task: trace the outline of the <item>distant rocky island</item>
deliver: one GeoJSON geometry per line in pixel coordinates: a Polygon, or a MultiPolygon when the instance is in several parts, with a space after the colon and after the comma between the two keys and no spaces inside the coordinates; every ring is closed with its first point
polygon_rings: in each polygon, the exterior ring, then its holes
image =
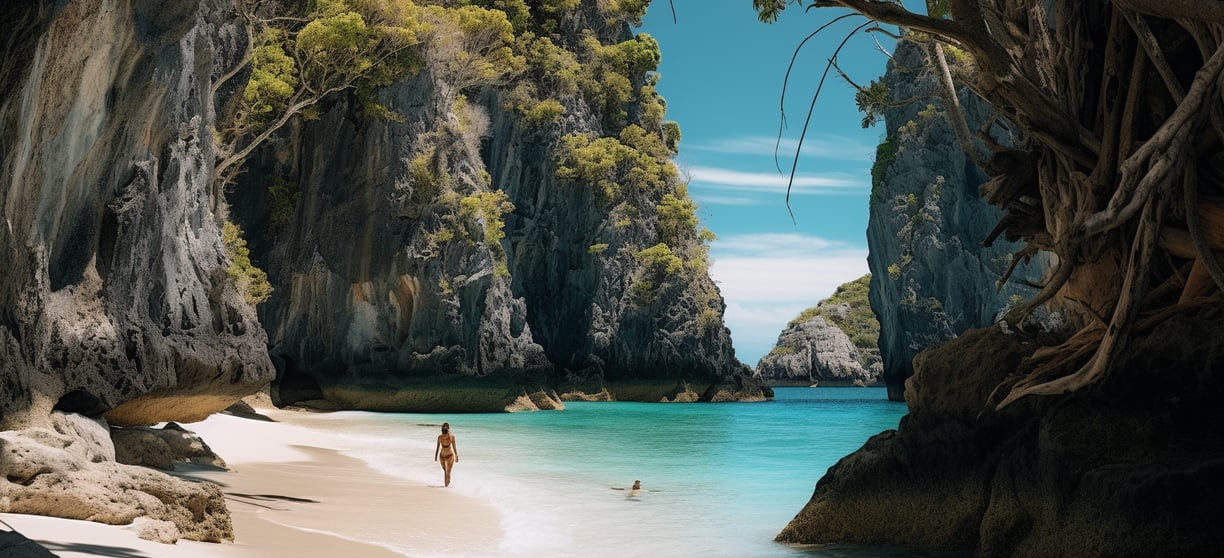
{"type": "Polygon", "coordinates": [[[880,326],[869,303],[868,294],[870,274],[840,286],[833,295],[799,314],[779,336],[776,346],[757,363],[756,370],[763,383],[776,386],[859,386],[880,385],[883,368],[878,343],[880,326]]]}

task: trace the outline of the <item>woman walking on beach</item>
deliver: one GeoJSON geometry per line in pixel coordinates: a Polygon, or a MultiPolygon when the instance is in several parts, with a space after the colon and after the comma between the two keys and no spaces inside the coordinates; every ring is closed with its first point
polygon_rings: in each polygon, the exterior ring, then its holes
{"type": "Polygon", "coordinates": [[[439,455],[441,459],[440,463],[445,475],[445,486],[448,488],[451,480],[451,471],[453,466],[458,460],[456,441],[454,435],[450,433],[450,423],[444,422],[441,427],[441,433],[437,438],[437,442],[435,452],[435,461],[439,461],[439,455]]]}

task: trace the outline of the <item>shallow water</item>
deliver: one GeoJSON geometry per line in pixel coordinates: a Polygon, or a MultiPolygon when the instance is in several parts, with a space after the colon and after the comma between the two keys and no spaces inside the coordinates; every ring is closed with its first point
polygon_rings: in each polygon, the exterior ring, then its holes
{"type": "MultiPolygon", "coordinates": [[[[887,401],[884,388],[779,388],[774,402],[760,403],[681,404],[569,402],[566,411],[510,414],[446,415],[345,412],[311,416],[307,425],[340,433],[352,444],[348,451],[383,472],[432,485],[441,485],[441,471],[433,461],[434,440],[441,422],[450,421],[462,460],[455,466],[452,490],[488,501],[502,513],[505,533],[501,551],[506,556],[720,556],[753,557],[820,556],[828,557],[929,556],[920,552],[899,549],[803,548],[773,543],[772,539],[810,498],[816,481],[840,458],[860,447],[871,435],[896,427],[906,405],[887,401]],[[640,479],[645,490],[635,498],[611,487],[626,487],[640,479]]],[[[414,556],[423,555],[406,540],[394,540],[394,534],[378,534],[379,542],[414,556]]]]}

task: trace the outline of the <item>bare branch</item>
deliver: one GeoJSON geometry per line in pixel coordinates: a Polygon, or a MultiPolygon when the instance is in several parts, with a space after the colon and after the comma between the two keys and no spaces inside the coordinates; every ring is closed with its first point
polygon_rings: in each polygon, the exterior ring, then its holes
{"type": "Polygon", "coordinates": [[[774,155],[775,166],[780,174],[782,172],[778,156],[783,131],[786,125],[785,104],[785,98],[789,83],[790,76],[794,68],[799,53],[809,40],[813,39],[821,32],[830,26],[844,19],[858,15],[860,15],[852,13],[842,15],[826,23],[805,37],[795,48],[784,76],[779,102],[780,117],[779,130],[775,146],[774,155]]]}
{"type": "Polygon", "coordinates": [[[844,7],[855,11],[873,20],[921,31],[967,43],[972,42],[972,38],[960,23],[948,19],[926,16],[910,12],[898,3],[887,1],[865,0],[819,0],[812,5],[816,7],[844,7]]]}
{"type": "Polygon", "coordinates": [[[1114,228],[1132,217],[1138,209],[1144,205],[1156,185],[1167,183],[1168,173],[1175,167],[1174,158],[1184,158],[1188,155],[1184,150],[1188,145],[1189,137],[1203,122],[1200,112],[1207,99],[1216,97],[1219,76],[1224,66],[1224,46],[1221,46],[1197,73],[1189,91],[1173,113],[1147,141],[1120,165],[1121,175],[1120,183],[1106,208],[1085,218],[1083,229],[1088,234],[1096,234],[1114,228]]]}
{"type": "Polygon", "coordinates": [[[1181,18],[1198,20],[1211,23],[1224,24],[1224,3],[1217,0],[1114,0],[1114,3],[1148,15],[1172,19],[1181,18]]]}
{"type": "Polygon", "coordinates": [[[1218,288],[1224,292],[1224,271],[1205,237],[1199,212],[1198,183],[1197,171],[1193,165],[1188,165],[1185,172],[1183,184],[1183,191],[1186,210],[1186,219],[1188,228],[1198,259],[1203,265],[1218,288]]]}
{"type": "Polygon", "coordinates": [[[966,121],[946,59],[942,45],[937,42],[933,45],[934,56],[941,86],[940,91],[945,109],[945,113],[954,131],[961,148],[969,159],[981,169],[985,169],[987,164],[975,143],[966,121]]]}
{"type": "Polygon", "coordinates": [[[810,125],[816,102],[829,72],[841,50],[852,36],[872,23],[869,21],[857,27],[845,36],[830,58],[816,90],[812,98],[797,144],[789,176],[785,200],[787,208],[793,223],[794,219],[793,211],[789,203],[790,196],[806,133],[810,125]]]}

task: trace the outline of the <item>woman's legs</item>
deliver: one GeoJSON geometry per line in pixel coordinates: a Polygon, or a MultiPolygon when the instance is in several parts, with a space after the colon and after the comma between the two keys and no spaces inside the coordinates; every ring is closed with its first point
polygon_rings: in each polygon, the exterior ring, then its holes
{"type": "Polygon", "coordinates": [[[441,466],[444,471],[444,484],[448,488],[451,480],[451,472],[454,462],[454,456],[452,455],[441,459],[441,466]]]}

